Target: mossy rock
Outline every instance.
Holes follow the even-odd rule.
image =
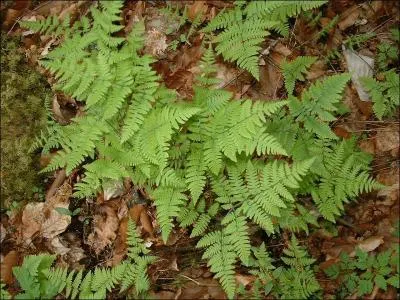
[[[51,99],[51,90],[45,78],[28,66],[23,54],[18,45],[18,41],[7,37],[2,32],[1,37],[2,42],[1,49],[1,159],[1,202],[2,207],[7,207],[14,201],[29,200],[32,196],[34,187],[40,186],[40,178],[38,175],[38,156],[28,152],[31,146],[40,130],[45,128],[46,122],[46,111],[44,103],[46,98]]]

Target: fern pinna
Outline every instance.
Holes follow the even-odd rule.
[[[115,36],[122,26],[117,25],[122,5],[120,1],[106,1],[91,9],[91,19],[84,18],[63,35],[64,41],[47,55],[42,63],[58,80],[57,88],[85,104],[83,114],[74,118],[70,124],[49,130],[50,136],[43,135],[38,143],[47,151],[54,149],[58,150],[45,172],[65,167],[68,173],[81,166],[84,171],[80,181],[75,184],[75,196],[84,198],[96,195],[109,181],[128,178],[135,184],[146,189],[157,210],[157,218],[163,240],[167,241],[177,219],[182,227],[189,228],[192,237],[200,237],[197,246],[205,249],[204,256],[229,297],[233,298],[237,290],[234,276],[236,264],[251,266],[252,258],[250,227],[257,227],[270,234],[287,229],[308,232],[308,225],[316,225],[317,210],[326,219],[334,221],[343,209],[343,204],[361,193],[380,186],[368,176],[368,159],[349,148],[347,142],[341,142],[328,125],[335,120],[344,89],[350,78],[348,74],[338,74],[313,83],[300,95],[294,95],[295,80],[304,80],[303,75],[315,58],[299,58],[282,67],[289,96],[287,100],[278,101],[234,100],[232,93],[218,88],[213,48],[208,45],[200,62],[201,75],[196,76],[193,101],[183,101],[172,91],[162,86],[157,75],[151,68],[152,58],[139,52],[144,44],[144,23],[139,21],[126,37]],[[251,30],[264,30],[268,27],[283,31],[288,17],[294,16],[302,10],[320,6],[323,2],[293,2],[263,1],[247,3],[239,2],[236,8],[210,22],[207,30],[223,29],[216,50],[221,53],[239,36],[249,39],[250,52],[241,57],[225,56],[242,64],[256,75],[254,52],[264,35]],[[91,298],[95,292],[102,296],[116,283],[121,281],[122,291],[133,285],[138,294],[150,285],[144,271],[153,258],[146,258],[136,252],[128,252],[136,267],[127,265],[114,270],[100,270],[84,275],[71,275],[71,280],[79,276],[79,293]],[[290,269],[281,274],[286,282],[294,280],[303,288],[278,292],[293,297],[307,297],[318,290],[309,270],[303,279],[296,271],[299,267],[290,265]],[[314,211],[307,211],[311,203],[302,203],[303,196],[314,200]],[[23,24],[41,32],[46,26]],[[120,274],[129,274],[125,281]],[[105,284],[102,280],[106,277],[111,279]]]

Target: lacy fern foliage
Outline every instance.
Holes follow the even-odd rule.
[[[393,69],[384,73],[384,80],[379,81],[373,78],[362,78],[362,82],[365,89],[366,88],[368,92],[371,97],[373,104],[373,110],[378,119],[380,120],[384,117],[389,117],[393,115],[398,108],[400,104],[400,96],[399,92],[400,86],[400,81],[399,76]]]
[[[265,1],[246,2],[238,1],[236,7],[230,10],[224,11],[211,20],[204,30],[206,32],[211,32],[217,30],[222,30],[213,41],[217,43],[216,50],[218,54],[221,54],[228,61],[236,62],[238,66],[248,71],[257,79],[259,79],[259,73],[258,58],[260,50],[262,50],[261,44],[269,33],[270,29],[286,36],[289,32],[288,25],[288,19],[297,15],[304,11],[319,7],[326,3],[326,1]]]
[[[292,95],[294,90],[296,80],[305,81],[303,74],[307,72],[308,68],[316,61],[316,57],[306,56],[299,56],[294,60],[290,62],[284,61],[281,66],[282,71],[285,81],[285,87],[289,95]]]

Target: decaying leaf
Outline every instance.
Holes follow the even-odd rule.
[[[374,250],[384,243],[383,236],[372,236],[358,243],[357,246],[358,247],[363,251],[368,252],[370,252]]]
[[[34,235],[42,236],[42,237],[50,239],[65,231],[71,221],[71,216],[63,214],[61,214],[55,210],[56,207],[60,207],[68,209],[69,205],[69,199],[72,193],[72,188],[68,183],[64,183],[56,192],[54,196],[44,202],[27,204],[24,209],[22,215],[21,231],[23,240],[26,244],[30,243]]]
[[[17,265],[18,265],[20,256],[18,252],[13,250],[12,250],[5,256],[1,263],[0,268],[0,276],[2,281],[7,284],[11,285],[13,282],[13,277],[12,268]]]
[[[95,252],[97,255],[107,246],[112,244],[116,237],[116,233],[119,227],[119,222],[118,217],[115,211],[111,207],[107,206],[102,206],[100,214],[94,216],[93,223],[93,232],[88,235],[87,244],[89,244]]]
[[[51,240],[51,244],[53,252],[60,255],[63,255],[69,252],[71,249],[67,247],[63,244],[58,236]]]
[[[393,154],[394,157],[397,157],[400,144],[399,129],[398,127],[392,126],[388,126],[386,127],[381,129],[377,131],[376,138],[376,149],[377,153],[381,153],[383,152],[395,150]]]
[[[146,36],[144,53],[151,54],[151,55],[161,57],[168,46],[166,42],[166,35],[163,33],[155,29],[151,29],[153,30],[148,31]]]
[[[208,7],[206,3],[206,1],[196,1],[191,5],[189,6],[188,13],[188,18],[193,22],[199,14],[202,16],[202,20],[204,20],[206,16],[206,13],[208,9]]]

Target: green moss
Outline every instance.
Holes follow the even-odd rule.
[[[46,126],[46,113],[44,102],[46,97],[51,97],[51,91],[46,81],[43,77],[28,66],[23,54],[18,47],[17,41],[11,39],[2,34],[1,57],[1,171],[1,205],[7,206],[13,201],[29,200],[33,192],[33,188],[39,184],[38,167],[38,159],[33,154],[29,153],[29,149],[37,133]]]

